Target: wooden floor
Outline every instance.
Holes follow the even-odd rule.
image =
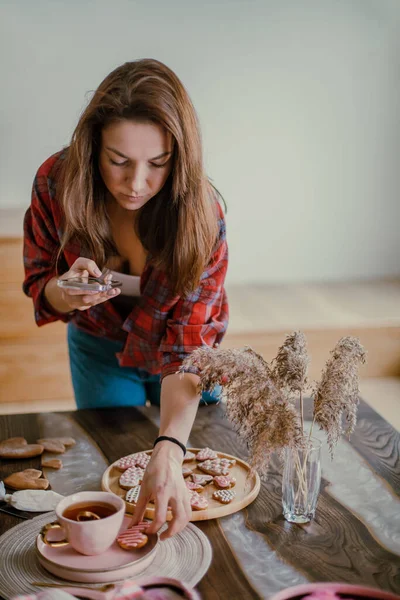
[[[384,279],[380,280],[345,282],[275,285],[228,285],[227,289],[231,315],[229,330],[230,334],[249,333],[261,331],[268,332],[303,329],[310,330],[400,327],[400,279]]]
[[[230,325],[223,344],[227,347],[251,346],[268,360],[272,359],[287,333],[301,329],[307,336],[312,361],[310,375],[312,379],[317,379],[336,341],[344,335],[357,335],[368,351],[368,365],[362,369],[361,394],[373,407],[400,430],[400,308],[400,278],[371,281],[284,285],[227,285],[230,308]],[[9,413],[69,410],[75,407],[69,373],[65,325],[59,322],[38,329],[34,323],[32,302],[23,295],[21,288],[23,274],[21,257],[23,240],[16,238],[0,238],[0,401],[0,414]]]

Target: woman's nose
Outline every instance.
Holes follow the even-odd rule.
[[[141,195],[145,191],[146,183],[146,167],[138,165],[134,167],[133,166],[131,171],[127,175],[126,181],[130,190],[133,195]]]

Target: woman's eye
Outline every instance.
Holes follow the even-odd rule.
[[[111,159],[110,160],[111,164],[112,164],[116,166],[122,166],[126,165],[128,161],[121,162],[117,162]]]
[[[158,168],[162,168],[166,166],[167,166],[168,162],[168,161],[162,164],[158,164],[150,163],[152,167]]]

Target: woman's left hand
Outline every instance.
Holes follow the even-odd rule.
[[[188,490],[185,484],[182,472],[183,452],[178,446],[168,441],[161,441],[153,450],[151,459],[146,469],[137,505],[133,515],[131,525],[135,525],[143,519],[147,503],[153,499],[155,503],[155,511],[153,523],[148,529],[148,533],[156,533],[166,521],[168,506],[172,509],[173,518],[169,523],[168,528],[161,536],[162,540],[171,537],[183,529],[189,521],[191,516],[191,510]]]

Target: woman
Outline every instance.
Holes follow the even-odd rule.
[[[227,248],[223,215],[215,191],[204,173],[200,135],[195,111],[181,82],[171,70],[158,61],[147,59],[124,64],[108,75],[100,85],[80,119],[68,148],[48,159],[39,169],[34,182],[31,207],[26,213],[24,257],[25,271],[24,292],[33,298],[36,322],[39,326],[58,320],[68,322],[68,343],[73,386],[78,408],[143,405],[147,399],[161,405],[159,434],[169,439],[157,440],[144,479],[134,517],[136,523],[142,517],[148,500],[155,499],[156,510],[151,532],[157,531],[165,523],[168,504],[175,515],[163,537],[174,535],[188,523],[191,507],[182,475],[183,452],[197,411],[199,399],[196,389],[198,377],[195,371],[182,378],[176,374],[185,357],[198,346],[219,344],[227,327],[228,309],[224,283],[227,266]],[[58,287],[57,280],[80,276],[98,276],[108,267],[123,286],[108,292],[92,293]]]

